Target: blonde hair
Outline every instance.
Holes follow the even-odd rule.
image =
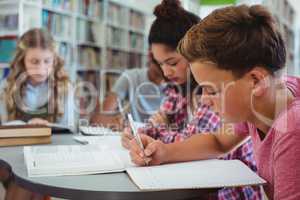
[[[52,108],[53,115],[47,117],[47,121],[54,122],[58,117],[63,115],[63,109],[60,105],[63,100],[60,96],[66,94],[67,94],[69,79],[63,67],[65,62],[55,52],[55,43],[52,36],[48,32],[41,29],[36,28],[28,31],[22,35],[18,41],[15,56],[10,66],[10,72],[7,79],[7,84],[1,96],[5,103],[8,116],[8,120],[15,120],[17,116],[17,106],[15,96],[17,92],[21,92],[20,93],[23,97],[25,81],[21,85],[17,85],[17,81],[25,71],[25,64],[24,59],[26,54],[26,50],[30,48],[38,48],[50,50],[54,53],[54,69],[48,80],[53,86],[51,89],[49,98],[48,103]]]

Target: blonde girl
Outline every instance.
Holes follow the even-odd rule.
[[[71,95],[70,89],[68,89],[69,79],[63,67],[64,63],[55,51],[55,43],[51,35],[47,32],[41,29],[30,29],[18,40],[16,53],[10,67],[10,73],[7,79],[1,94],[1,119],[2,123],[14,120],[20,120],[31,123],[36,124],[58,123],[66,125],[70,125],[72,122],[72,105],[70,105]]]

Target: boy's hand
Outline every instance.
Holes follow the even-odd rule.
[[[165,144],[158,140],[154,140],[154,139],[146,135],[141,134],[141,139],[145,149],[144,151],[141,149],[135,139],[130,140],[130,154],[132,162],[136,164],[141,166],[148,165],[158,165],[164,163],[167,157],[167,149]]]
[[[46,120],[39,118],[34,118],[30,120],[29,119],[28,124],[35,125],[44,125],[48,126],[49,124],[50,123]]]
[[[133,136],[129,127],[126,127],[122,133],[121,140],[122,146],[127,149],[130,149],[130,142],[133,138]]]

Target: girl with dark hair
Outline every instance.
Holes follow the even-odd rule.
[[[197,97],[201,96],[202,90],[195,82],[193,77],[190,72],[189,63],[183,56],[176,51],[177,46],[188,30],[192,27],[200,22],[200,18],[184,9],[178,0],[163,0],[161,4],[156,7],[154,11],[156,18],[151,27],[149,37],[149,42],[154,58],[160,66],[165,76],[172,84],[166,88],[166,94],[167,98],[161,106],[160,111],[149,119],[151,125],[141,129],[140,132],[164,143],[180,142],[198,133],[203,133],[214,132],[220,128],[220,117],[206,105],[197,102]],[[261,199],[262,195],[259,187],[244,187],[242,188],[228,188],[220,190],[217,195],[210,197],[217,199]],[[221,159],[239,159],[249,166],[252,170],[257,171],[252,152],[252,144],[249,139],[241,146]],[[132,137],[129,129],[125,129],[122,139],[122,143],[125,148],[130,148],[130,141]]]

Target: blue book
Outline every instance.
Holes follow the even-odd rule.
[[[1,51],[0,58],[0,63],[10,63],[13,58],[16,48],[16,43],[17,43],[16,39],[0,39],[0,53]]]

